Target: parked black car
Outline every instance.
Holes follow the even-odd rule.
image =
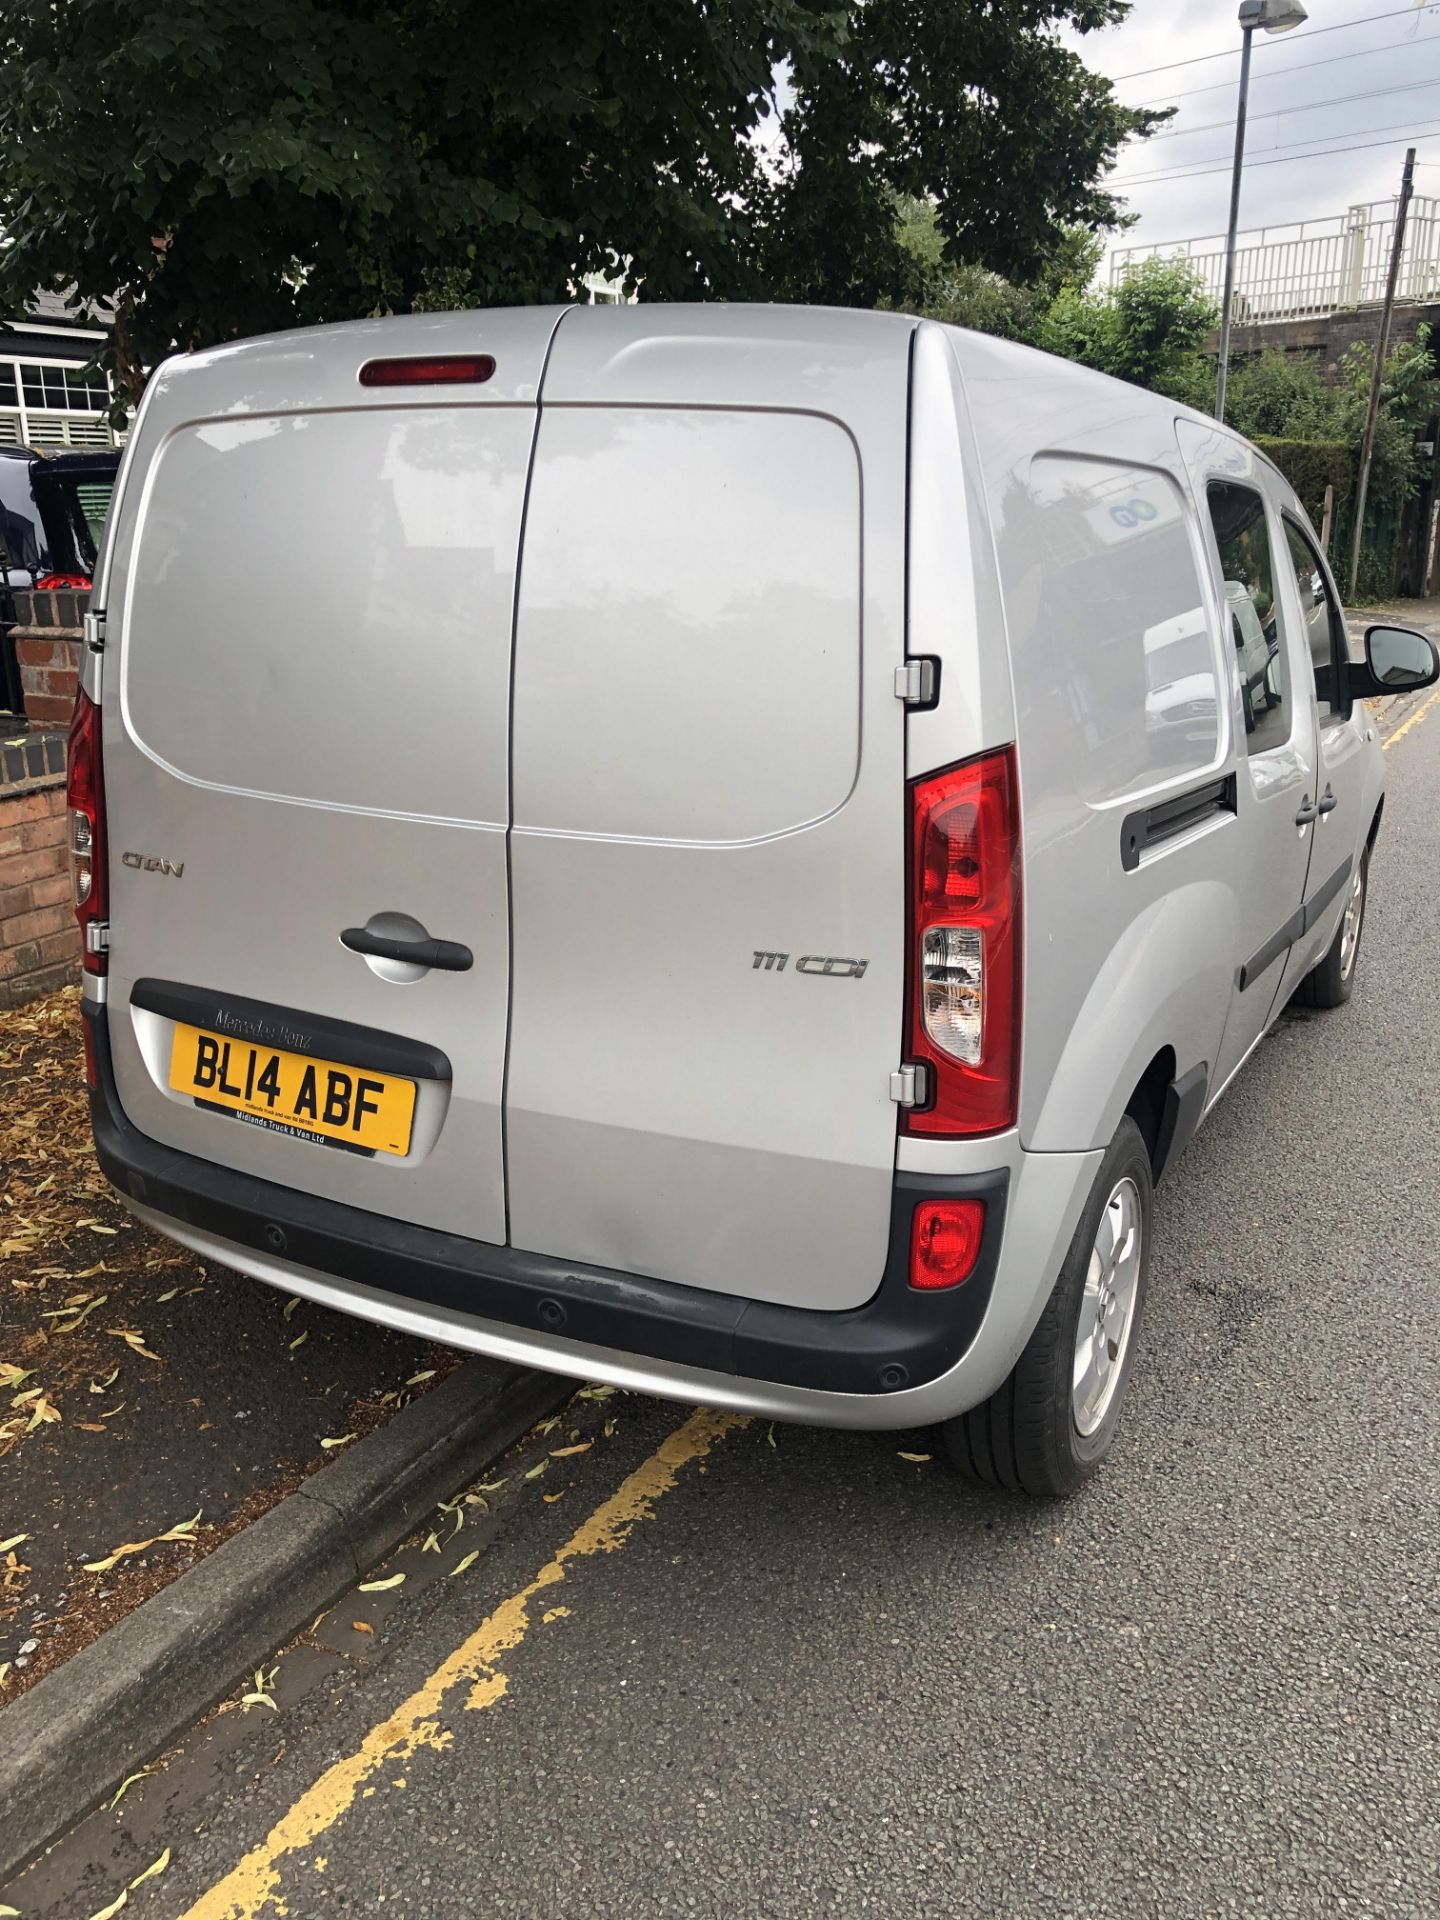
[[[20,712],[22,701],[11,631],[15,621],[14,590],[53,585],[89,587],[121,456],[117,450],[63,451],[0,447],[0,711]]]

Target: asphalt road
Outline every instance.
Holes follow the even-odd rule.
[[[129,1895],[128,1914],[511,1916],[957,1916],[1426,1915],[1440,1912],[1440,1193],[1434,1167],[1440,1120],[1440,699],[1395,742],[1355,1002],[1340,1014],[1287,1015],[1162,1188],[1144,1344],[1117,1453],[1095,1486],[1067,1505],[1035,1506],[964,1490],[918,1436],[859,1436],[726,1423],[637,1398],[587,1404],[511,1466],[479,1560],[393,1607],[362,1664],[308,1650],[317,1678],[271,1712],[232,1713],[222,1757],[180,1756],[53,1866],[48,1911],[90,1916],[168,1846],[168,1865]]]

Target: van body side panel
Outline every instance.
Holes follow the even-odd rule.
[[[1139,1077],[1162,1047],[1173,1048],[1179,1073],[1215,1059],[1230,997],[1243,854],[1233,812],[1217,809],[1199,826],[1158,843],[1127,868],[1121,857],[1126,817],[1225,776],[1233,761],[1230,693],[1201,535],[1169,414],[1148,395],[1007,344],[961,334],[957,347],[993,524],[1009,633],[1024,842],[1025,960],[1019,1126],[1025,1148],[1049,1153],[1107,1145]]]
[[[897,1130],[889,1083],[901,1049],[904,902],[903,711],[892,684],[903,646],[907,323],[764,309],[669,309],[660,326],[644,307],[587,312],[584,327],[561,326],[548,370],[527,521],[516,638],[512,861],[514,990],[506,1112],[512,1244],[519,1248],[780,1304],[849,1309],[875,1294],[885,1262]]]
[[[912,779],[1014,739],[1014,711],[1005,640],[1005,620],[979,463],[949,329],[927,323],[917,330],[912,358],[909,468],[908,655],[932,657],[940,662],[941,696],[933,708],[911,712],[907,722],[907,774]]]
[[[402,1220],[499,1241],[505,1233],[501,1108],[509,976],[506,870],[509,667],[521,510],[536,421],[535,397],[553,315],[433,316],[400,326],[322,329],[166,364],[143,420],[144,457],[126,486],[110,569],[103,678],[103,743],[111,848],[110,1035],[118,1092],[131,1122],[154,1140],[229,1168]],[[342,1150],[242,1120],[171,1084],[185,1025],[283,1048],[298,1015],[323,1061],[327,1025],[343,1062],[350,1027],[431,1049],[445,1070],[418,1080],[405,1152]],[[495,355],[494,381],[434,399],[358,386],[359,365],[377,353],[477,351]],[[468,947],[467,970],[424,972],[346,949],[341,932],[365,928]],[[201,1012],[190,1024],[167,1012],[166,985],[201,992]]]

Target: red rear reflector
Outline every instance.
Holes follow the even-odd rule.
[[[363,364],[359,373],[360,385],[368,387],[382,387],[477,383],[487,381],[495,371],[495,360],[490,355],[448,355],[444,356],[405,356],[372,360]]]
[[[985,1205],[980,1199],[921,1202],[913,1213],[909,1284],[923,1290],[945,1289],[963,1284],[974,1270],[979,1253],[984,1229]]]

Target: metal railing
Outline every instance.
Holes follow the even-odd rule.
[[[1237,235],[1233,322],[1239,325],[1322,316],[1382,302],[1396,211],[1394,198],[1350,207],[1346,213],[1324,219],[1248,230]],[[1397,291],[1401,303],[1440,300],[1440,200],[1416,197],[1411,201]],[[1186,260],[1217,303],[1224,298],[1225,238],[1223,234],[1178,242],[1116,249],[1110,259],[1110,283],[1116,286],[1133,266],[1150,257]]]

